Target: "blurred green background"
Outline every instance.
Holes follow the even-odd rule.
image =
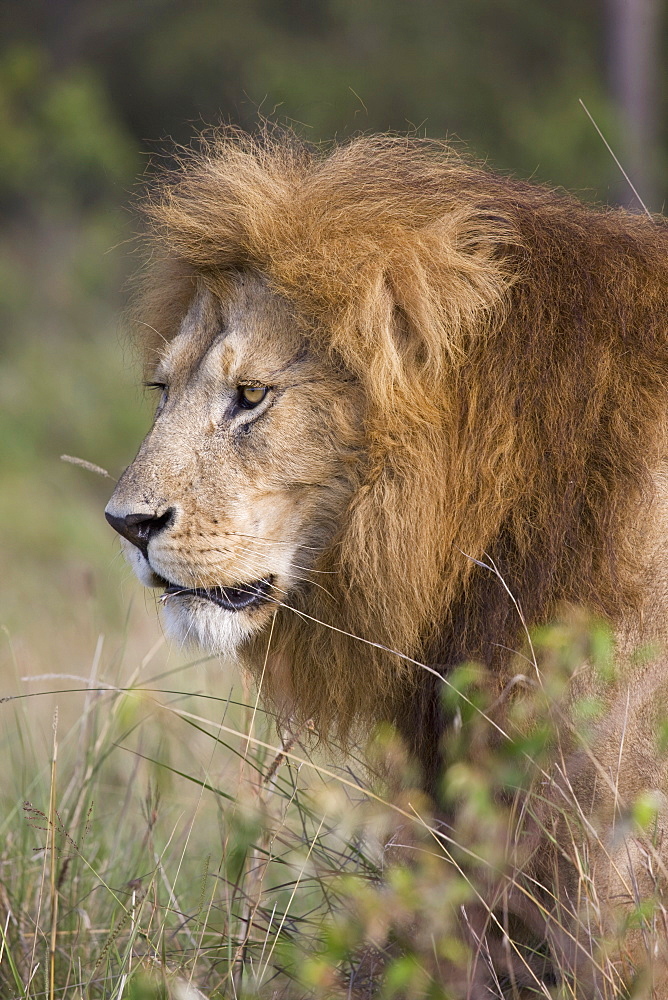
[[[496,168],[576,190],[584,198],[638,205],[579,101],[584,102],[652,210],[661,210],[666,193],[667,129],[665,78],[661,74],[668,22],[659,0],[408,0],[50,0],[5,0],[0,5],[0,558],[2,573],[0,619],[12,672],[0,677],[64,670],[79,672],[92,656],[99,632],[127,635],[127,611],[132,604],[130,631],[145,649],[156,629],[149,600],[132,581],[101,514],[111,483],[58,459],[63,451],[97,463],[116,476],[131,457],[149,418],[121,321],[129,277],[136,265],[134,239],[138,226],[131,203],[138,178],[168,157],[174,141],[187,144],[201,127],[224,120],[252,128],[260,116],[290,123],[314,141],[378,128],[454,137]]]

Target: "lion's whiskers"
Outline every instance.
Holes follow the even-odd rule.
[[[304,576],[292,572],[293,569],[301,569],[307,574],[314,572],[322,572],[304,567],[297,564],[291,563],[290,568],[291,574],[295,580],[312,585],[325,593],[335,601],[334,595],[321,584],[311,579],[309,575]],[[243,557],[236,553],[235,561],[243,564],[244,569],[248,570],[251,575],[255,575],[256,571],[252,563],[247,560],[243,563]],[[226,550],[213,546],[198,551],[205,553],[217,552],[223,554]],[[280,592],[287,595],[289,591],[279,587],[274,583],[274,588]],[[253,550],[248,550],[247,555],[254,556]],[[202,583],[201,587],[211,586],[211,584]],[[331,575],[335,575],[334,571],[331,571]]]
[[[281,545],[290,546],[295,544],[284,540],[270,539],[245,533],[230,531],[223,531],[224,535],[244,538],[270,545]],[[322,546],[312,546],[299,543],[298,548],[303,549],[309,549],[316,552],[322,552]]]

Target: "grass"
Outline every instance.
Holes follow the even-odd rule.
[[[28,679],[2,703],[5,777],[1,815],[0,900],[0,996],[103,998],[184,995],[197,984],[210,996],[273,994],[281,980],[284,989],[295,979],[297,937],[317,934],[336,894],[329,885],[341,868],[376,875],[378,869],[361,848],[358,832],[346,838],[333,820],[337,811],[353,813],[364,796],[353,773],[343,764],[324,776],[307,749],[277,746],[273,726],[238,684],[222,695],[217,663],[173,663],[160,638],[139,664],[127,664],[125,643],[107,650],[100,640],[87,670]]]
[[[516,969],[540,969],[541,942],[522,947],[513,940],[502,901],[477,924],[476,905],[489,892],[490,876],[549,905],[530,879],[507,868],[510,854],[520,869],[530,854],[508,842],[509,831],[541,822],[543,834],[568,815],[569,844],[560,832],[554,843],[580,863],[578,920],[561,928],[595,955],[603,997],[621,996],[620,970],[606,950],[606,936],[589,869],[594,840],[566,785],[564,802],[547,814],[543,766],[554,756],[554,719],[569,673],[584,654],[608,657],[605,636],[551,629],[534,637],[545,683],[510,715],[505,747],[491,738],[476,671],[467,667],[453,677],[450,699],[463,724],[454,737],[445,785],[457,808],[454,828],[434,821],[419,790],[400,784],[388,793],[386,777],[406,772],[402,748],[389,730],[378,733],[368,754],[374,769],[314,747],[308,730],[278,742],[274,727],[243,682],[211,659],[182,661],[157,636],[141,659],[129,654],[128,636],[97,642],[89,662],[71,661],[69,671],[20,680],[2,703],[4,777],[0,816],[0,994],[4,997],[156,1000],[160,998],[396,997],[444,999],[456,994],[471,960],[457,915],[470,915],[470,938],[479,939],[483,962],[503,940],[515,951]],[[614,934],[640,931],[651,944],[662,939],[664,914],[660,899],[639,898]],[[536,971],[534,987],[515,991],[508,979],[498,982],[499,995],[551,997],[556,985]],[[639,839],[657,814],[647,800],[623,815]],[[580,997],[584,988],[576,971],[565,977],[559,997]],[[586,746],[586,722],[598,709],[582,705],[581,745]],[[649,834],[646,839],[653,865],[660,863]]]

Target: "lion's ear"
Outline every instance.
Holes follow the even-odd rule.
[[[443,396],[438,389],[447,369],[452,374],[453,349],[450,343],[440,303],[432,296],[425,280],[424,270],[416,261],[408,271],[405,259],[400,266],[401,280],[397,281],[397,271],[391,266],[380,269],[368,283],[363,299],[350,303],[334,332],[333,343],[349,368],[356,372],[377,415],[386,429],[397,422],[406,429],[407,423],[441,421]],[[456,362],[462,359],[459,351]]]
[[[509,307],[509,291],[517,276],[517,271],[509,245],[518,243],[501,217],[477,216],[455,211],[411,234],[387,261],[383,281],[385,291],[376,296],[376,309],[383,305],[385,330],[384,347],[395,360],[393,365],[414,376],[416,372],[437,384],[462,362],[474,343],[504,322]]]

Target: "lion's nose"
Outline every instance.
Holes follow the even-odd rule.
[[[118,516],[105,511],[105,516],[110,525],[119,533],[139,549],[146,558],[150,537],[169,525],[174,520],[174,509],[170,508],[160,515],[145,513],[133,513],[123,516]]]

